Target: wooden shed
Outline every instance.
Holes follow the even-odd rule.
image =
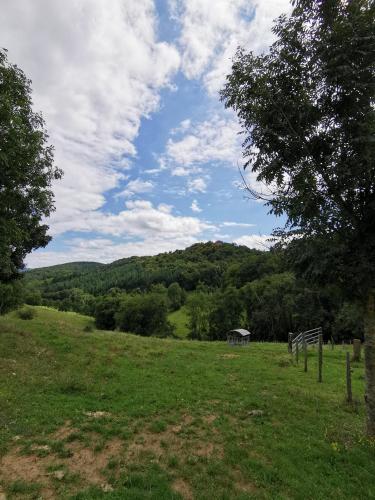
[[[250,338],[251,334],[248,330],[244,329],[236,329],[229,331],[227,334],[227,341],[229,345],[246,345],[250,342]]]

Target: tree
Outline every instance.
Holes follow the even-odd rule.
[[[112,296],[103,296],[98,298],[95,308],[94,314],[96,327],[99,329],[110,330],[114,330],[116,326],[115,316],[118,310],[121,296],[117,294]]]
[[[189,320],[188,322],[189,330],[189,338],[197,340],[201,340],[207,338],[209,327],[209,316],[211,308],[211,295],[202,290],[202,286],[199,285],[198,289],[190,294],[187,299],[186,308]]]
[[[11,310],[16,308],[21,305],[23,300],[21,288],[19,282],[15,282],[9,283],[4,284],[0,283],[0,315],[4,314]]]
[[[145,336],[155,335],[166,336],[173,333],[173,327],[168,321],[168,312],[167,301],[164,294],[155,292],[151,293],[141,294],[130,296],[124,296],[119,305],[118,311],[115,316],[116,320],[116,326],[123,331],[131,332]]]
[[[367,427],[368,435],[375,436],[375,317],[373,291],[375,276],[375,160],[375,2],[368,0],[294,0],[292,14],[278,19],[273,29],[276,39],[268,53],[258,56],[239,49],[221,96],[227,107],[232,107],[237,113],[246,135],[243,145],[246,162],[245,167],[257,174],[258,181],[265,183],[272,191],[270,197],[248,186],[253,195],[263,198],[275,215],[286,214],[286,226],[279,234],[290,237],[296,235],[309,247],[325,250],[310,252],[319,270],[316,274],[348,288],[361,302],[365,311],[365,340]],[[327,265],[322,269],[322,254]]]
[[[47,144],[48,139],[42,116],[32,111],[31,83],[17,66],[10,64],[7,59],[6,52],[3,48],[0,52],[0,282],[9,282],[20,276],[19,271],[24,267],[23,260],[28,253],[37,248],[46,246],[51,238],[47,234],[48,226],[42,222],[43,217],[48,217],[54,208],[51,187],[52,180],[61,178],[62,172],[53,165],[53,147]]]
[[[170,284],[167,290],[167,294],[170,307],[172,311],[178,310],[183,304],[186,297],[185,291],[183,290],[177,282],[175,282]]]
[[[225,340],[227,336],[228,331],[241,327],[243,322],[243,317],[244,305],[239,290],[231,286],[223,291],[217,291],[213,296],[211,310],[209,316],[209,338],[213,340]]]

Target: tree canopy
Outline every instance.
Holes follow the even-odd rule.
[[[42,222],[44,218],[49,216],[54,207],[51,186],[53,180],[61,178],[62,172],[53,164],[53,148],[48,143],[48,138],[41,115],[32,110],[31,83],[19,67],[8,62],[6,50],[2,49],[0,53],[0,282],[9,282],[19,276],[19,271],[23,268],[25,256],[34,249],[45,246],[51,239],[47,234],[48,226]]]
[[[319,246],[334,247],[335,266],[328,265],[325,271],[335,272],[337,279],[344,281],[363,298],[374,283],[375,267],[373,258],[375,247],[375,107],[375,3],[367,0],[341,1],[297,0],[291,15],[279,17],[273,28],[276,39],[268,54],[258,55],[239,49],[221,96],[227,107],[232,107],[237,113],[245,131],[244,152],[246,167],[257,173],[258,179],[272,188],[272,195],[268,196],[253,190],[253,194],[265,198],[273,213],[287,216],[286,233],[296,233],[317,241]]]

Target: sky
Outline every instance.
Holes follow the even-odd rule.
[[[200,241],[219,240],[265,249],[272,229],[282,224],[259,201],[251,200],[243,189],[238,169],[243,165],[241,146],[243,136],[234,111],[225,110],[218,93],[231,69],[231,60],[238,46],[257,53],[265,52],[274,39],[271,30],[273,19],[291,9],[287,0],[70,0],[0,0],[0,46],[7,48],[9,60],[19,66],[32,81],[34,110],[43,113],[50,140],[55,149],[55,164],[64,171],[64,178],[53,185],[56,209],[47,222],[54,240],[44,249],[36,250],[26,258],[27,267],[39,267],[74,261],[109,262],[134,255],[149,255],[185,248]],[[256,186],[254,175],[248,172],[248,183]]]

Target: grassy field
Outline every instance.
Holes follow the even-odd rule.
[[[189,332],[188,323],[188,317],[185,305],[178,310],[171,313],[168,316],[169,321],[175,326],[175,335],[180,338],[185,339],[187,338]]]
[[[363,437],[364,412],[363,397],[363,365],[357,363],[353,368],[353,391],[358,402],[350,407],[345,402],[345,351],[341,348],[325,351],[323,384],[316,383],[316,352],[310,352],[308,373],[290,362],[285,345],[255,343],[246,348],[231,349],[226,344],[143,338],[121,333],[92,331],[92,319],[75,314],[37,308],[37,316],[31,320],[20,320],[15,313],[0,318],[0,498],[5,498],[146,499],[320,499],[337,498],[360,499],[375,498],[375,446]]]

